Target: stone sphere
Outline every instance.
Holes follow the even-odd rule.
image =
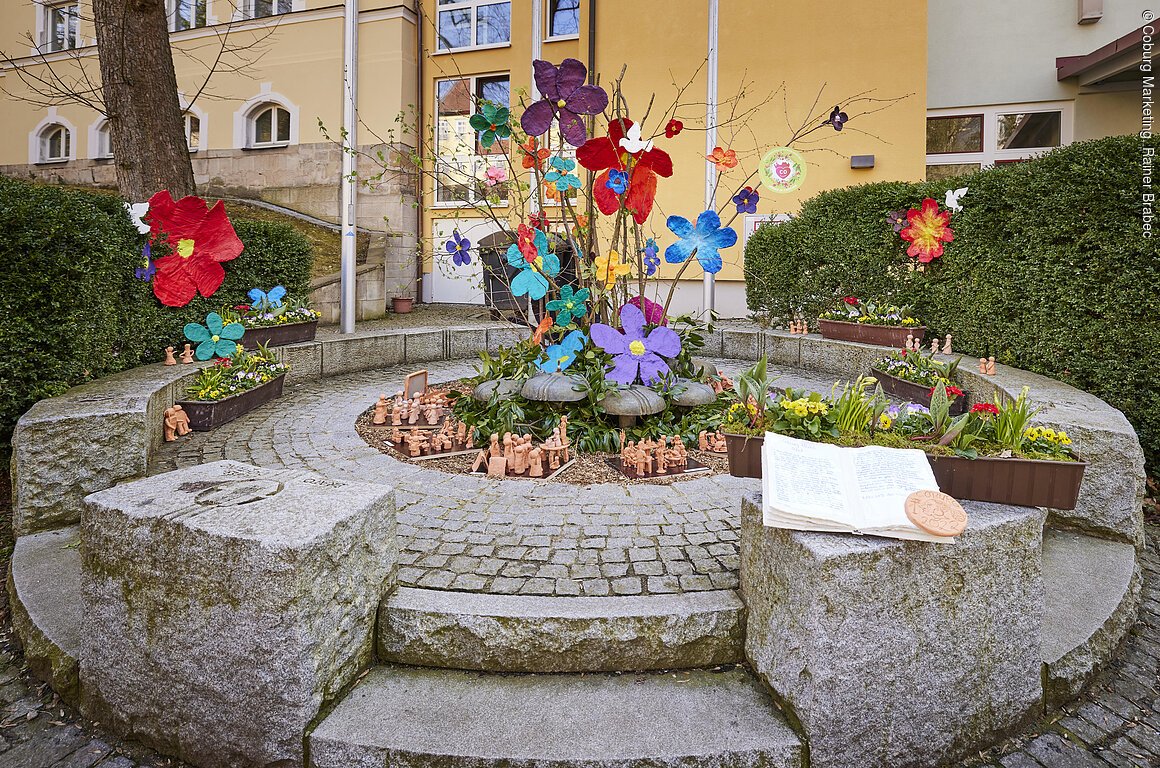
[[[655,414],[665,410],[666,404],[663,397],[651,389],[640,385],[634,385],[628,388],[620,388],[610,391],[600,403],[606,413],[618,416],[641,416]]]
[[[529,400],[544,402],[574,402],[582,400],[587,396],[587,384],[582,377],[561,373],[538,373],[526,381],[523,385],[521,391],[522,396]]]
[[[498,393],[501,400],[520,392],[523,383],[510,379],[498,379],[482,382],[475,386],[471,394],[474,400],[484,403],[489,402],[493,394]]]
[[[717,395],[713,388],[707,384],[680,378],[670,391],[670,400],[673,405],[684,407],[693,407],[715,403],[717,399]]]

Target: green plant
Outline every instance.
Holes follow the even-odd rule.
[[[766,409],[775,404],[777,399],[772,386],[779,376],[769,374],[767,357],[763,355],[761,359],[753,366],[740,374],[735,383],[737,398],[741,404],[754,406],[755,410],[751,419],[754,424],[761,422],[764,418]]]
[[[808,393],[787,388],[783,397],[776,400],[762,429],[805,439],[817,440],[825,438],[837,438],[840,434],[837,422],[837,414],[829,403],[818,393]]]
[[[949,362],[942,362],[934,358],[933,354],[925,353],[921,350],[914,352],[898,350],[874,363],[873,369],[907,381],[929,387],[933,387],[940,384],[949,386],[954,384],[957,371],[962,359],[961,356]]]
[[[837,308],[820,314],[818,319],[876,325],[910,327],[921,327],[921,321],[914,317],[909,307],[877,301],[863,301],[852,296],[844,298]]]
[[[836,425],[840,432],[853,433],[869,433],[890,404],[874,377],[860,376],[853,382],[845,382],[842,386],[836,383],[832,389],[831,396]],[[871,386],[876,386],[872,394],[865,392]]]
[[[1145,147],[1156,148],[1158,140],[1124,136],[1072,144],[1026,162],[979,171],[953,183],[970,188],[963,210],[952,215],[955,238],[942,257],[922,271],[913,270],[898,235],[886,221],[886,215],[931,195],[940,200],[949,186],[945,180],[919,183],[886,182],[828,191],[806,201],[797,217],[776,227],[762,227],[749,238],[745,258],[749,310],[778,320],[829,310],[834,298],[858,292],[911,306],[933,335],[953,334],[956,349],[975,357],[994,355],[998,361],[1052,377],[1092,393],[1124,412],[1138,432],[1152,476],[1160,476],[1160,382],[1149,350],[1160,349],[1160,314],[1156,310],[1156,285],[1160,285],[1160,263],[1154,242],[1143,235],[1139,163]]]
[[[1024,387],[1018,397],[1013,399],[996,394],[994,403],[998,410],[992,421],[995,441],[1005,450],[1016,452],[1022,448],[1026,432],[1031,419],[1039,410],[1032,408],[1027,396],[1029,391],[1029,387]]]

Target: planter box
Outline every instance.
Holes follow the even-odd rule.
[[[761,459],[764,435],[754,436],[725,433],[730,474],[736,477],[762,478]]]
[[[283,389],[285,373],[272,380],[255,388],[219,401],[178,401],[190,418],[189,426],[196,431],[208,431],[232,421],[258,407],[281,396]]]
[[[274,347],[290,344],[311,341],[315,339],[318,321],[311,321],[254,328],[247,328],[242,339],[243,346],[247,349],[256,349],[259,344]]]
[[[871,374],[877,378],[884,392],[898,398],[929,407],[931,398],[929,387],[902,379],[876,369],[872,369]],[[963,396],[957,398],[950,404],[949,413],[956,416],[967,411],[970,392],[965,390]]]
[[[928,459],[941,490],[957,499],[1009,504],[1019,506],[1046,507],[1064,510],[1075,509],[1086,463],[981,457],[973,460],[954,456],[933,456],[928,454]]]
[[[921,341],[925,332],[925,326],[911,327],[877,325],[819,319],[819,328],[823,338],[864,343],[882,346],[904,348],[908,335],[913,335],[915,339]]]

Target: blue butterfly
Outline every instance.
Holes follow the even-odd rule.
[[[251,289],[248,294],[252,306],[256,309],[276,308],[282,306],[282,298],[286,296],[286,290],[283,286],[279,285],[272,288],[268,293],[258,288]]]

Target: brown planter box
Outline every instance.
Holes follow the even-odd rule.
[[[1076,506],[1086,462],[1069,462],[981,457],[973,460],[954,456],[934,456],[928,454],[928,459],[941,490],[957,499],[1069,510]]]
[[[261,344],[271,347],[275,347],[290,344],[311,341],[315,339],[318,321],[312,321],[246,329],[242,339],[243,346],[248,349],[256,349]]]
[[[740,435],[725,433],[730,474],[736,477],[762,478],[761,458],[764,436]]]
[[[850,322],[818,319],[819,328],[823,338],[864,343],[868,344],[900,348],[904,348],[907,336],[912,335],[917,340],[921,341],[925,333],[925,326],[911,327],[875,325]]]
[[[899,378],[872,368],[872,375],[877,378],[884,392],[898,398],[929,407],[930,403],[930,388],[922,385]],[[970,392],[965,390],[963,396],[957,398],[950,403],[949,414],[957,416],[967,411]]]
[[[190,418],[189,426],[196,431],[208,431],[232,421],[258,407],[281,396],[283,389],[285,373],[272,380],[255,388],[219,401],[178,401]]]

